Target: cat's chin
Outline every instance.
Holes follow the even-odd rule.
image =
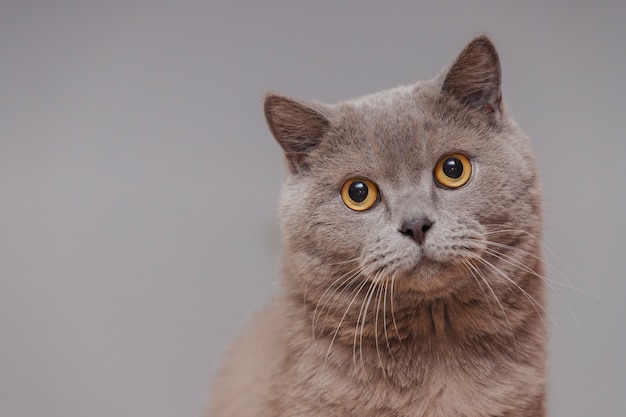
[[[442,262],[423,255],[416,264],[411,267],[401,271],[396,274],[395,283],[398,290],[407,290],[419,293],[424,296],[435,297],[441,297],[449,294],[457,290],[463,286],[467,270],[463,268],[462,264],[458,264],[451,262]]]

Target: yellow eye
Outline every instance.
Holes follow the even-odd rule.
[[[443,156],[438,162],[435,168],[434,174],[438,183],[447,188],[457,188],[466,184],[470,179],[472,172],[472,167],[469,158],[462,154],[456,153]]]
[[[341,190],[341,196],[344,203],[350,209],[357,211],[364,211],[373,207],[378,201],[379,194],[377,186],[372,182],[366,179],[360,178],[353,178],[344,183]]]

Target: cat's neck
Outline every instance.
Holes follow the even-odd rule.
[[[517,328],[523,326],[528,317],[539,313],[534,306],[535,301],[541,294],[528,294],[527,298],[509,287],[506,292],[501,291],[492,298],[486,297],[482,292],[473,295],[464,294],[462,298],[452,295],[442,298],[420,298],[409,293],[395,293],[392,297],[384,287],[365,289],[357,294],[353,292],[320,298],[310,297],[310,293],[300,294],[294,297],[302,311],[302,318],[307,320],[312,332],[316,337],[331,336],[339,343],[352,344],[356,334],[357,339],[366,343],[401,343],[406,340],[411,340],[421,343],[431,343],[435,346],[441,343],[461,343],[491,334],[513,337]],[[337,302],[336,298],[343,298],[341,302]]]
[[[421,298],[414,293],[395,290],[392,298],[391,287],[380,287],[354,285],[354,288],[331,289],[323,292],[313,288],[298,290],[294,287],[286,289],[294,334],[305,343],[318,345],[317,355],[326,363],[330,357],[339,364],[357,365],[373,374],[403,375],[398,369],[415,368],[417,358],[460,366],[459,360],[467,361],[470,357],[506,357],[516,361],[523,361],[535,354],[528,338],[539,339],[545,336],[535,330],[545,328],[543,311],[534,304],[544,301],[542,285],[536,285],[537,277],[529,273],[526,277],[518,277],[520,288],[524,288],[525,295],[515,286],[507,286],[495,290],[491,298],[478,287],[475,291],[469,289],[461,294],[451,294],[443,298]],[[399,379],[399,385],[408,384],[420,376],[419,372]]]

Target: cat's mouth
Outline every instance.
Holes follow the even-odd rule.
[[[394,265],[393,272],[394,279],[399,289],[404,288],[424,294],[440,296],[445,293],[450,293],[460,286],[463,286],[464,278],[467,274],[467,268],[460,256],[454,257],[436,257],[431,255],[427,250],[420,246],[419,255],[409,257]]]
[[[430,296],[434,294],[440,295],[452,292],[461,287],[465,287],[470,280],[473,266],[472,259],[480,256],[480,248],[471,246],[458,241],[441,243],[434,241],[427,241],[419,245],[403,240],[399,240],[386,245],[380,244],[374,250],[368,249],[368,257],[363,258],[362,265],[367,265],[363,273],[372,281],[391,279],[398,289],[404,288]]]

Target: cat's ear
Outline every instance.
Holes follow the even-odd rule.
[[[277,141],[283,149],[292,172],[296,173],[306,169],[306,155],[321,143],[323,137],[330,125],[328,118],[319,110],[289,98],[270,93],[266,95],[264,103],[265,116],[270,130]]]
[[[442,90],[451,95],[466,106],[497,118],[501,113],[501,68],[496,48],[488,37],[483,35],[475,38],[465,47],[449,70],[442,85]]]

